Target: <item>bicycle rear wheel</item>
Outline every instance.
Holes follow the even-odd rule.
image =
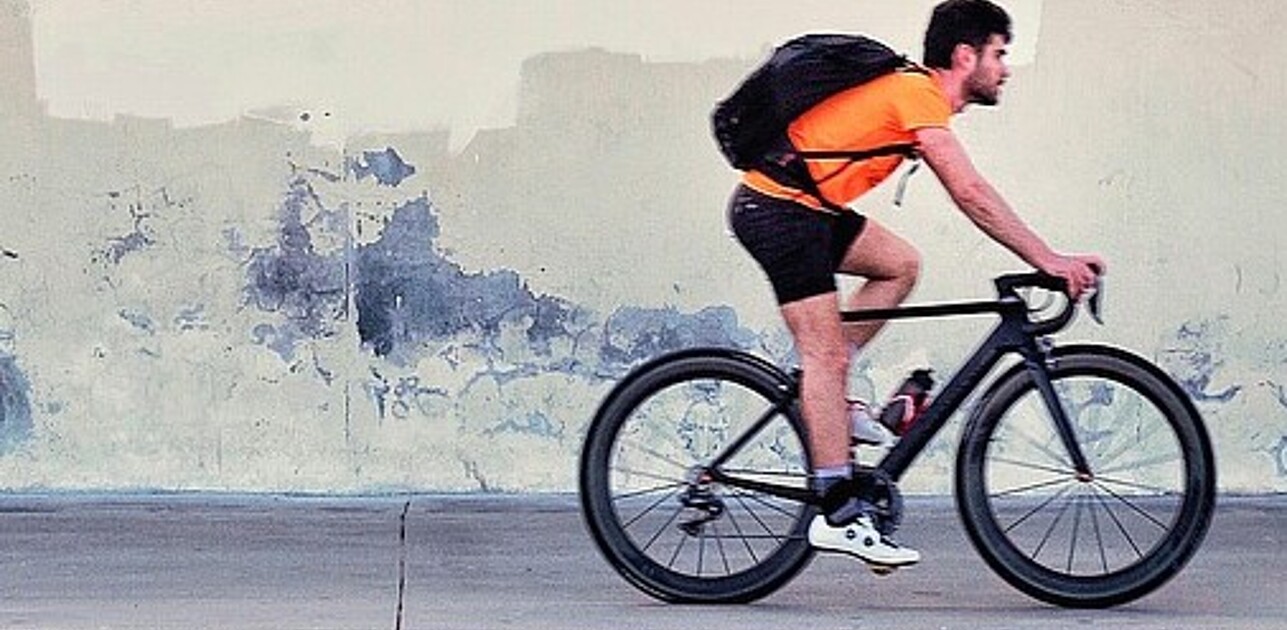
[[[720,465],[720,470],[739,477],[807,490],[809,461],[797,405],[789,398],[789,378],[768,364],[747,354],[718,350],[697,350],[663,357],[639,368],[618,385],[600,407],[590,427],[580,463],[581,504],[587,526],[604,556],[625,579],[651,596],[670,602],[709,603],[747,602],[768,595],[787,582],[806,565],[812,554],[804,534],[814,509],[805,504],[758,492],[723,486],[703,474],[712,460],[740,439],[747,440]],[[747,430],[767,417],[760,431]]]
[[[1175,575],[1198,549],[1211,521],[1215,497],[1215,469],[1210,442],[1198,412],[1175,382],[1150,363],[1134,355],[1104,346],[1079,346],[1056,349],[1050,378],[1091,467],[1090,476],[1076,474],[1030,372],[1020,365],[1001,376],[983,397],[966,427],[958,457],[956,494],[960,514],[972,541],[989,565],[1011,585],[1041,600],[1069,607],[1105,607],[1128,602],[1151,592]]]

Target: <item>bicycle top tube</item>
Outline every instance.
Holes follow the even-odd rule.
[[[1032,335],[1043,335],[1055,332],[1068,325],[1076,309],[1076,303],[1065,298],[1061,311],[1053,316],[1040,319],[1030,319],[1030,315],[1035,311],[1018,292],[1028,289],[1041,289],[1066,295],[1066,284],[1062,279],[1039,272],[1028,272],[1003,275],[994,279],[998,296],[996,300],[955,302],[921,305],[913,305],[884,309],[868,309],[841,311],[842,321],[852,323],[869,321],[920,318],[931,318],[962,315],[997,314],[1007,317],[1018,317],[1026,320],[1025,330]],[[1096,321],[1102,323],[1100,302],[1102,294],[1101,284],[1090,295],[1087,306],[1090,313]]]

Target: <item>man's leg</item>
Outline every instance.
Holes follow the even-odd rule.
[[[801,397],[802,413],[808,428],[809,446],[815,469],[831,469],[850,465],[850,432],[845,394],[849,359],[849,351],[838,310],[838,295],[832,292],[799,300],[782,306],[781,312],[794,339],[802,367]]]
[[[918,280],[920,268],[920,255],[910,243],[869,218],[862,232],[849,247],[840,267],[840,273],[864,277],[866,282],[846,299],[846,309],[892,308],[901,304],[911,292]],[[856,349],[862,349],[879,331],[886,322],[878,321],[845,326],[846,337]]]
[[[815,484],[824,512],[810,524],[809,539],[816,548],[851,554],[877,565],[900,566],[919,562],[919,553],[902,547],[877,531],[869,514],[872,507],[854,494],[851,484],[850,436],[852,428],[845,398],[851,347],[860,348],[878,332],[883,322],[847,327],[841,323],[837,293],[829,293],[782,306],[782,312],[795,339],[803,369],[801,388],[802,411],[809,429],[810,449],[814,459]],[[846,251],[838,272],[866,277],[866,283],[846,301],[846,308],[878,308],[898,306],[915,285],[919,269],[919,255],[908,243],[869,219],[862,231]]]

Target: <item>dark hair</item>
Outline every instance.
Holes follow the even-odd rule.
[[[1002,35],[1007,43],[1011,40],[1011,19],[1005,10],[988,0],[948,0],[939,4],[934,10],[925,35],[923,61],[924,65],[933,68],[946,69],[951,67],[953,52],[957,45],[963,43],[982,50],[992,35]]]

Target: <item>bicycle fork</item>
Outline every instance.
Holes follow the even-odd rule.
[[[1051,370],[1055,368],[1057,360],[1051,354],[1053,345],[1047,338],[1035,338],[1021,347],[1020,351],[1027,369],[1033,380],[1054,425],[1058,436],[1070,458],[1078,481],[1086,483],[1094,480],[1094,474],[1078,440],[1076,429],[1061,399],[1055,390],[1050,377]]]

